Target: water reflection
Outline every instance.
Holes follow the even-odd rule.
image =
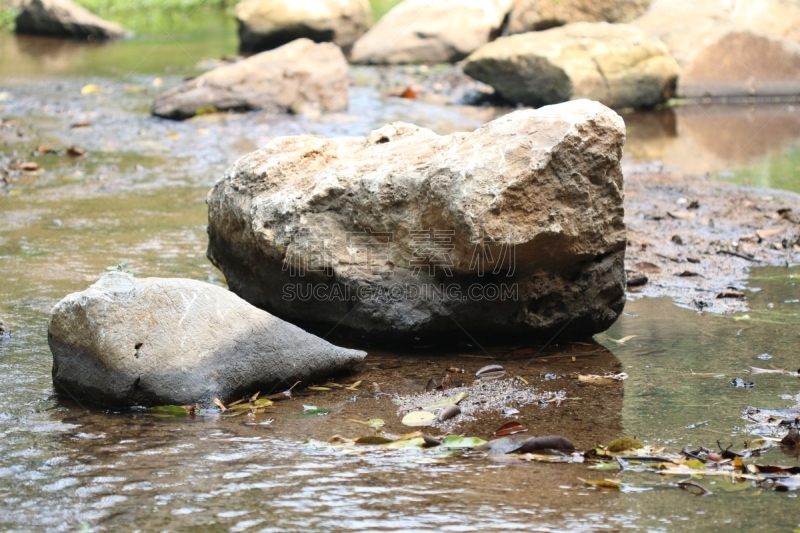
[[[762,104],[753,106],[735,105],[688,105],[652,112],[642,112],[625,115],[628,135],[625,152],[633,162],[659,161],[668,167],[676,168],[692,174],[710,174],[719,178],[755,186],[781,188],[800,191],[800,106],[782,104]]]

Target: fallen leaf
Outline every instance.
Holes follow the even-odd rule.
[[[577,478],[581,481],[588,485],[600,488],[614,490],[621,490],[622,486],[621,482],[617,480],[607,479],[600,479],[586,480],[581,478]]]
[[[483,380],[492,380],[497,379],[505,375],[506,371],[502,366],[498,365],[488,365],[483,367],[476,372],[476,378]]]
[[[772,373],[781,374],[785,373],[785,369],[766,369],[754,367],[750,366],[749,369],[751,374],[768,374]]]
[[[430,412],[422,410],[424,411],[416,411],[406,414],[401,421],[404,425],[414,427],[431,426],[436,419],[436,415]]]
[[[393,449],[399,449],[413,447],[422,447],[426,446],[426,440],[421,436],[408,439],[403,439],[397,440],[387,444],[387,447]]]
[[[728,298],[742,298],[745,296],[744,292],[735,290],[724,290],[717,294],[716,299]]]
[[[695,213],[687,212],[682,212],[668,211],[667,214],[674,219],[687,220],[693,219],[695,217]]]
[[[614,339],[608,336],[609,340],[610,340],[620,345],[623,345],[628,341],[638,336],[636,335],[631,335],[618,339]]]
[[[767,239],[767,238],[779,235],[785,232],[787,228],[775,228],[771,229],[756,230],[756,235],[761,239]]]
[[[487,441],[476,437],[465,437],[457,435],[449,435],[442,440],[440,446],[444,448],[474,448],[486,444]]]
[[[82,121],[77,121],[72,123],[70,126],[72,128],[81,128],[88,127],[92,124],[87,120],[80,120]]]
[[[37,163],[33,162],[24,162],[17,164],[14,168],[15,170],[19,170],[27,172],[31,172],[36,171],[40,169],[40,167]]]
[[[616,382],[625,380],[628,376],[624,372],[619,374],[609,374],[602,376],[590,374],[591,375],[578,375],[579,382],[596,385],[610,385]]]
[[[416,93],[412,88],[408,87],[403,91],[400,95],[401,98],[412,99],[416,98]]]
[[[218,397],[214,397],[213,396],[212,401],[216,406],[220,408],[221,411],[225,411],[228,410],[222,401],[217,398]]]
[[[332,390],[332,389],[328,387],[318,386],[310,386],[306,389],[314,391],[328,391]]]
[[[461,410],[459,406],[451,404],[441,410],[437,418],[440,421],[445,421],[458,415],[461,414]]]
[[[57,151],[49,146],[44,145],[37,147],[37,152],[42,155],[55,154],[57,153]]]
[[[163,83],[163,82],[162,78],[158,77],[159,78],[155,78],[152,82],[152,86],[155,87],[160,87]]]
[[[352,390],[354,391],[362,384],[362,380],[360,380],[347,387],[344,387],[348,389],[348,390]]]
[[[354,441],[357,444],[363,444],[376,445],[387,444],[395,441],[392,439],[381,436],[374,435],[372,436],[368,436],[356,438]]]
[[[187,406],[167,405],[165,406],[159,406],[149,409],[149,411],[156,414],[181,416],[179,415],[187,415],[195,411],[194,406]]]
[[[499,427],[498,429],[494,431],[493,435],[499,437],[507,436],[523,432],[528,431],[528,429],[516,421],[511,421]]]
[[[326,415],[330,413],[330,409],[322,408],[317,406],[303,405],[303,412],[301,416],[304,417],[322,416]]]
[[[82,148],[75,146],[71,146],[73,147],[68,148],[66,152],[66,154],[70,157],[77,158],[83,156],[86,152]]]
[[[429,405],[422,408],[426,411],[430,411],[448,406],[449,405],[456,405],[463,400],[469,396],[469,394],[465,392],[462,392],[455,395],[448,397]]]
[[[568,439],[562,436],[556,435],[547,435],[549,436],[537,437],[532,437],[524,440],[518,450],[519,453],[529,453],[542,450],[574,451],[576,448],[574,444]]]
[[[97,93],[101,91],[101,87],[95,84],[88,84],[84,86],[83,86],[81,90],[81,94],[83,95],[87,95]]]
[[[661,267],[655,264],[647,262],[640,262],[633,265],[633,269],[639,272],[643,272],[658,273],[662,271]]]

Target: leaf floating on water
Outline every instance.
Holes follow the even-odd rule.
[[[638,336],[639,335],[629,335],[619,339],[614,339],[608,336],[609,340],[610,340],[620,345],[623,345],[628,341]]]
[[[620,464],[617,462],[601,462],[590,466],[587,468],[591,470],[610,471],[620,470]]]
[[[622,482],[617,480],[609,479],[597,479],[587,480],[579,478],[578,479],[588,485],[600,488],[612,490],[621,490],[622,486]]]
[[[749,369],[751,374],[768,374],[772,373],[781,374],[785,373],[785,369],[766,369],[755,367],[750,366]]]
[[[437,410],[435,409],[443,408],[449,405],[456,405],[469,396],[469,394],[465,392],[462,392],[457,394],[443,399],[427,406],[423,408],[426,411]]]
[[[167,415],[171,415],[178,416],[187,415],[195,411],[195,406],[187,406],[167,405],[165,406],[159,406],[149,409],[149,411],[155,414]]]
[[[426,447],[426,441],[422,436],[409,439],[403,439],[391,442],[386,446],[391,449],[398,449],[414,447]]]
[[[492,435],[499,437],[507,436],[523,432],[528,431],[528,429],[516,421],[511,421],[499,427]]]
[[[415,411],[407,414],[403,417],[402,422],[405,425],[413,427],[431,426],[436,419],[436,417],[432,412],[424,411]]]
[[[356,438],[354,442],[357,444],[380,445],[394,442],[393,439],[381,436],[374,435],[372,436],[367,436]]]
[[[444,448],[454,448],[471,449],[486,444],[487,441],[476,437],[465,437],[457,435],[449,435],[442,440],[440,446]]]
[[[68,148],[66,152],[68,156],[73,158],[77,158],[81,157],[86,154],[85,150],[77,146],[73,146],[69,148]]]
[[[322,416],[326,415],[330,413],[330,409],[323,408],[316,406],[307,405],[303,405],[304,410],[301,416],[307,417],[316,416]]]
[[[370,427],[377,429],[383,427],[385,424],[384,420],[383,420],[379,418],[372,418],[374,419],[369,419],[366,424]]]
[[[227,408],[221,400],[216,397],[212,397],[212,401],[220,410],[224,411],[228,410]]]
[[[442,409],[437,418],[440,421],[445,421],[458,415],[461,414],[461,409],[459,406],[451,404],[446,407]]]
[[[81,94],[83,95],[87,95],[97,93],[101,91],[101,87],[95,84],[88,84],[84,86],[83,86],[81,90]]]

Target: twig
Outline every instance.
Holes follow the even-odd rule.
[[[761,260],[756,258],[752,257],[736,252],[728,250],[720,249],[716,253],[730,255],[754,262],[762,262]]]

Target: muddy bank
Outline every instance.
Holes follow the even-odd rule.
[[[757,266],[791,266],[800,263],[800,194],[770,189],[760,189],[723,183],[651,165],[626,168],[625,176],[625,220],[628,231],[628,245],[626,256],[629,298],[669,296],[679,305],[700,311],[723,312],[747,310],[747,297],[751,290],[746,284],[749,268]]]

